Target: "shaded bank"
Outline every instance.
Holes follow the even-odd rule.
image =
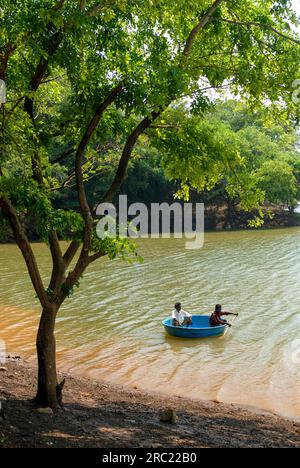
[[[250,224],[258,215],[258,211],[246,212],[235,206],[230,207],[223,205],[205,205],[204,220],[204,227],[206,232],[236,230],[249,230],[253,229]],[[287,228],[300,226],[300,211],[293,212],[285,211],[280,207],[264,207],[264,221],[260,229]],[[38,242],[39,238],[36,232],[34,223],[27,223],[25,226],[28,238],[32,242]],[[4,236],[0,238],[0,244],[15,243],[15,239],[9,229]],[[174,218],[171,214],[170,221],[170,232],[174,234]],[[148,225],[151,226],[151,218],[150,214],[151,210],[151,205],[146,205],[148,209],[149,213]],[[197,227],[195,215],[192,224],[195,231]],[[160,219],[160,235],[162,232],[162,222]],[[175,201],[170,199],[168,202],[171,206]],[[131,219],[135,217],[128,217]]]
[[[259,211],[246,212],[242,210],[237,206],[228,204],[227,206],[206,206],[205,215],[205,230],[213,231],[220,230],[247,230],[251,229],[249,223],[254,220],[257,215],[259,217]],[[300,216],[299,212],[293,212],[285,211],[282,207],[270,206],[263,209],[264,215],[264,222],[260,229],[284,228],[300,226]]]
[[[0,397],[3,403],[4,413],[0,418],[0,447],[101,447],[105,448],[126,447],[198,447],[300,447],[300,424],[266,413],[257,413],[235,406],[172,397],[168,398],[154,393],[149,394],[132,389],[100,382],[66,376],[65,410],[53,415],[39,412],[37,407],[32,404],[31,400],[34,395],[36,378],[35,371],[25,363],[9,360],[0,373]],[[161,423],[159,413],[170,406],[177,410],[178,420],[176,424]]]

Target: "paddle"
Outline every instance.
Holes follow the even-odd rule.
[[[224,334],[225,335],[227,334],[228,330],[229,330],[231,329],[233,324],[238,317],[239,316],[235,315],[230,324],[228,324],[227,328]]]

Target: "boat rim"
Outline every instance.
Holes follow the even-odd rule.
[[[162,325],[171,328],[181,329],[200,330],[219,329],[227,328],[226,327],[226,325],[221,325],[213,327],[180,327],[176,326],[169,324],[171,325],[164,323],[168,320],[173,317],[168,317],[170,318],[167,318],[162,321]],[[204,317],[210,317],[207,315],[199,315],[197,316]]]

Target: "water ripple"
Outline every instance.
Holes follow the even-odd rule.
[[[255,232],[207,233],[205,247],[199,251],[186,251],[183,240],[141,240],[138,247],[146,262],[141,265],[128,265],[118,261],[110,262],[105,260],[93,266],[84,277],[81,290],[65,304],[58,317],[57,330],[58,360],[60,367],[75,373],[154,390],[196,398],[209,398],[257,406],[291,416],[300,416],[300,366],[292,360],[292,341],[299,339],[300,319],[299,309],[300,297],[300,229]],[[39,309],[22,260],[15,246],[0,246],[1,281],[0,296],[1,339],[6,340],[8,349],[31,359],[34,355],[34,343],[39,314]],[[194,313],[209,313],[216,302],[222,302],[226,308],[241,313],[233,330],[222,339],[187,341],[166,336],[160,322],[171,310],[176,300],[181,301],[186,309]],[[45,280],[49,277],[49,253],[44,246],[34,245]]]

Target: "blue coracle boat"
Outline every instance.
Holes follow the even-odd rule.
[[[204,338],[220,336],[224,335],[224,334],[228,326],[224,325],[213,327],[210,326],[210,316],[202,315],[204,316],[196,315],[192,315],[192,325],[186,326],[176,326],[172,325],[172,318],[170,317],[162,321],[164,327],[168,334],[174,336],[182,338]]]

